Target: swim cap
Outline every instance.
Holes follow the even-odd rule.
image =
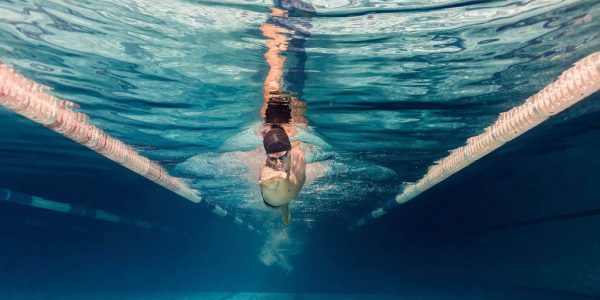
[[[279,126],[275,125],[265,134],[263,140],[263,144],[267,154],[270,154],[285,151],[291,150],[291,144],[287,134],[284,129]]]

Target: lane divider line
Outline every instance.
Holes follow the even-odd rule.
[[[170,230],[170,228],[165,226],[157,226],[147,222],[132,218],[122,216],[106,211],[93,209],[86,207],[71,204],[47,199],[18,192],[13,191],[8,189],[0,188],[0,201],[48,210],[56,212],[90,218],[112,223],[119,223],[145,229],[158,229],[166,231]]]

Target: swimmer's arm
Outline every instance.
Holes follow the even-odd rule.
[[[261,188],[272,189],[276,189],[284,180],[288,179],[287,173],[280,171],[276,171],[268,167],[262,166],[260,174],[259,184]]]
[[[306,162],[303,151],[301,149],[301,145],[302,145],[300,141],[294,141],[292,144],[292,164],[290,172],[290,183],[297,188],[298,192],[303,185],[305,181]]]

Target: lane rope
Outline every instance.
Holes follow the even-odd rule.
[[[195,203],[200,203],[202,199],[196,190],[192,188],[181,178],[171,176],[162,166],[139,154],[131,147],[119,140],[112,137],[102,130],[88,122],[88,115],[71,110],[76,104],[70,101],[60,99],[47,93],[51,88],[37,83],[25,77],[14,69],[0,62],[0,105],[14,112],[42,125],[102,155],[115,162]],[[236,217],[217,205],[203,201],[216,215],[229,218],[236,224],[245,226],[249,230],[259,232],[256,228],[241,220],[237,222]]]
[[[526,100],[523,104],[500,114],[497,120],[482,133],[466,140],[466,145],[451,151],[449,155],[430,166],[427,173],[418,181],[405,187],[403,191],[366,216],[358,220],[347,229],[352,230],[384,215],[391,210],[409,201],[467,166],[548,119],[550,117],[561,112],[599,90],[600,86],[600,52],[595,52],[578,61],[575,65],[562,73],[557,80]]]

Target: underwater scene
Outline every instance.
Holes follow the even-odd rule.
[[[0,299],[598,299],[600,291],[600,1],[593,0],[484,1],[480,0],[170,0],[0,0]]]

